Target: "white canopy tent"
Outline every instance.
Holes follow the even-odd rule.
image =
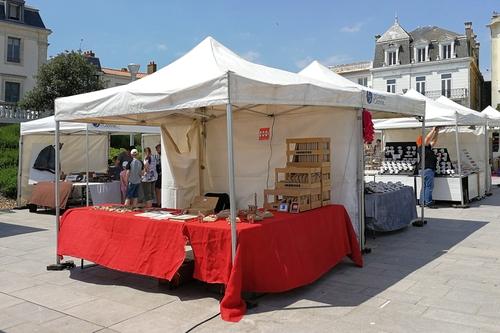
[[[64,143],[62,150],[61,166],[65,173],[80,172],[87,168],[97,172],[106,172],[108,167],[109,143],[109,135],[116,134],[146,133],[159,135],[160,131],[158,127],[144,126],[130,126],[84,123],[67,122],[60,122],[61,142]],[[52,116],[21,123],[20,128],[17,204],[21,206],[27,203],[31,193],[31,189],[29,180],[33,163],[39,151],[46,146],[54,144],[54,136],[56,125],[55,117]],[[92,158],[87,161],[87,156],[91,154]],[[50,175],[49,179],[55,179]]]
[[[488,105],[481,113],[485,115],[486,115],[489,128],[490,127],[500,127],[500,112],[494,109],[493,107],[489,106]]]
[[[484,127],[486,124],[486,117],[478,112],[462,107],[457,107],[449,103],[445,104],[428,98],[414,90],[409,90],[405,95],[426,101],[426,110],[425,121],[426,127],[441,126],[453,126],[454,130],[448,129],[441,134],[439,138],[440,144],[450,145],[454,143],[456,147],[456,152],[450,151],[450,156],[457,159],[458,163],[458,173],[461,174],[461,160],[460,147],[466,147],[474,156],[480,164],[480,167],[485,167],[486,156],[483,147],[484,141],[480,136],[485,134]],[[415,130],[411,131],[407,129],[413,129],[420,127],[420,123],[411,118],[394,119],[375,121],[375,126],[376,130],[384,130],[384,136],[387,141],[414,141],[418,134]],[[465,128],[459,129],[459,126],[481,126],[481,128],[473,130]],[[466,142],[459,142],[459,132],[461,136],[467,137]]]
[[[272,168],[283,166],[286,159],[285,139],[289,137],[330,137],[332,141],[333,201],[345,205],[353,221],[359,222],[358,200],[359,184],[356,169],[351,165],[359,165],[359,151],[362,146],[361,102],[362,96],[359,90],[311,79],[292,73],[248,62],[210,37],[181,58],[153,74],[127,85],[75,96],[57,99],[55,103],[56,121],[75,121],[129,124],[160,125],[162,132],[162,157],[167,160],[162,165],[163,177],[172,178],[172,184],[162,183],[162,205],[185,206],[193,196],[207,191],[229,192],[231,209],[232,249],[233,260],[236,249],[236,209],[249,203],[255,192],[262,198],[262,190],[274,182]],[[271,138],[269,142],[257,140],[259,128],[271,128]]]
[[[379,116],[383,118],[387,116],[386,112],[393,114],[409,114],[423,118],[422,110],[427,107],[420,99],[416,99],[408,96],[403,96],[391,93],[383,92],[357,84],[335,73],[331,70],[317,61],[313,61],[312,63],[298,73],[303,76],[348,88],[353,88],[359,90],[362,94],[362,107],[374,112],[374,119]],[[361,185],[359,204],[364,219],[364,181],[360,181]],[[364,165],[361,166],[358,176],[360,179],[364,179]],[[361,223],[362,228],[360,234],[360,239],[364,244],[364,223]],[[424,218],[424,205],[421,205],[421,218],[423,224]],[[425,127],[424,120],[420,124],[423,134]],[[364,159],[361,152],[360,160],[364,163]],[[423,148],[421,154],[426,154]],[[394,118],[395,121],[400,118]],[[423,179],[423,171],[422,173],[422,181]]]
[[[379,111],[411,115],[422,115],[423,104],[420,99],[416,99],[411,96],[404,96],[392,93],[388,93],[363,86],[355,83],[335,73],[331,70],[317,61],[314,61],[298,73],[301,74],[300,75],[330,83],[346,88],[353,88],[362,92],[362,107],[372,111]]]

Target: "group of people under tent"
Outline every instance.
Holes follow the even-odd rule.
[[[121,200],[124,205],[136,207],[138,204],[140,189],[142,188],[144,206],[148,208],[152,207],[154,200],[159,207],[161,203],[161,144],[155,146],[156,153],[154,156],[150,147],[146,147],[143,152],[143,157],[140,159],[138,150],[133,145],[127,148],[117,156],[113,158],[114,165],[113,178],[120,181]]]

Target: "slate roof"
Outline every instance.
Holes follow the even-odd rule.
[[[410,34],[414,42],[422,40],[430,41],[433,40],[441,41],[454,39],[460,35],[454,32],[434,26],[427,26],[425,27],[420,27],[410,32]]]
[[[9,20],[6,18],[5,3],[0,3],[0,21],[5,21],[11,23],[25,25],[37,28],[46,29],[46,28],[40,15],[38,10],[27,6],[23,6],[24,10],[24,22],[19,21]]]

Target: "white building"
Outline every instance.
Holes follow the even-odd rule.
[[[491,106],[500,111],[500,13],[494,12],[493,15],[492,20],[489,26],[491,33]]]
[[[375,53],[373,62],[364,62],[330,67],[333,71],[357,83],[362,84],[375,89],[395,93],[403,93],[409,89],[414,89],[431,98],[435,99],[442,95],[446,96],[463,105],[476,110],[481,110],[481,89],[483,78],[479,70],[479,44],[474,33],[470,22],[465,22],[465,31],[463,35],[433,26],[421,27],[407,33],[396,19],[395,23],[381,36],[376,37]]]
[[[5,0],[0,2],[0,81],[1,87],[0,96],[0,100],[14,103],[19,101],[27,91],[31,90],[35,85],[36,81],[34,77],[37,73],[40,66],[47,61],[48,36],[51,34],[51,30],[47,29],[44,24],[37,9],[27,6],[24,0]]]
[[[360,62],[349,64],[338,65],[329,67],[332,71],[354,82],[367,87],[372,87],[372,78],[371,71],[373,64],[370,60],[367,62]]]
[[[132,73],[125,67],[118,69],[102,67],[100,63],[100,59],[96,57],[94,51],[85,51],[83,54],[87,60],[95,66],[100,74],[103,81],[107,88],[128,84],[132,81]],[[143,77],[156,71],[157,69],[157,64],[152,60],[147,66],[147,72],[138,72],[133,80],[138,79]]]

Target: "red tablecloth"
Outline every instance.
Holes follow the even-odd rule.
[[[186,241],[183,231],[185,227],[184,223],[156,220],[144,217],[134,216],[138,213],[119,213],[97,210],[90,207],[69,209],[62,217],[58,242],[58,254],[72,256],[88,260],[113,269],[171,280],[185,259],[185,245]]]
[[[195,262],[195,278],[211,283],[222,283],[226,285],[226,292],[221,304],[221,315],[224,320],[239,321],[247,309],[241,297],[241,291],[269,292],[281,292],[311,283],[328,271],[347,255],[360,267],[363,262],[356,236],[345,208],[336,204],[298,214],[275,213],[275,217],[253,224],[239,223],[237,227],[238,243],[235,265],[231,265],[231,240],[229,223],[222,221],[212,223],[156,221],[127,214],[119,214],[85,208],[68,211],[63,217],[59,237],[58,253],[84,258],[111,268],[169,279],[173,275],[184,259],[184,234],[191,241]]]

